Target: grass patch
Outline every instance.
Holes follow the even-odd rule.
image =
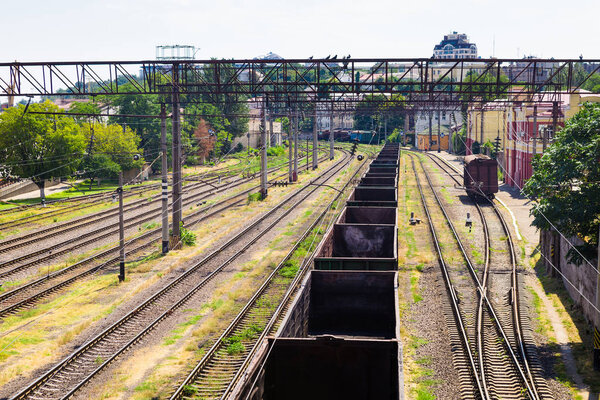
[[[248,196],[248,203],[257,202],[262,200],[262,198],[261,193],[257,193],[259,192],[255,193],[249,193]]]

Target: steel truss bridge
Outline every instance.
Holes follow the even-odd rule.
[[[434,103],[447,106],[476,102],[482,103],[490,101],[556,102],[560,93],[573,93],[600,69],[600,60],[566,59],[471,59],[446,60],[419,58],[379,59],[349,59],[223,60],[26,62],[0,63],[0,96],[84,96],[134,94],[146,94],[172,96],[174,92],[183,95],[200,95],[212,102],[222,101],[218,96],[227,95],[229,100],[245,101],[252,97],[262,97],[274,102],[291,104],[300,103],[327,102],[352,105],[367,95],[384,95],[387,101],[426,107]]]

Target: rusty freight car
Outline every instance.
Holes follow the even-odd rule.
[[[484,196],[492,199],[498,191],[498,162],[485,155],[477,154],[464,157],[464,186],[467,192],[470,197],[479,196]]]

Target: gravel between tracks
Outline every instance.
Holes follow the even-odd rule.
[[[171,280],[182,272],[182,268],[177,268],[172,270],[161,279],[156,284],[151,287],[146,289],[121,305],[112,313],[108,317],[97,323],[83,333],[72,343],[64,348],[61,354],[64,354],[75,349],[92,336],[111,324],[116,320],[129,311],[133,306],[148,297],[148,293],[156,292],[160,287],[164,287]],[[31,379],[18,379],[5,386],[0,394],[11,393],[16,388],[21,386]],[[186,264],[190,264],[202,258],[205,252],[193,258],[185,261]],[[204,270],[211,270],[215,263],[212,262],[201,268]],[[231,249],[222,253],[223,257],[233,254],[234,250]],[[200,293],[194,296],[201,302],[206,300]],[[270,233],[261,239],[261,243],[267,238],[273,238],[272,235],[277,235],[274,233]],[[32,376],[39,375],[42,371],[38,369]],[[240,221],[247,221],[241,214]],[[202,293],[207,292],[203,288]]]
[[[439,304],[440,299],[447,299],[446,289],[441,276],[439,265],[427,265],[423,270],[419,282],[419,291],[424,300],[411,304],[401,322],[408,330],[417,334],[420,339],[428,341],[415,349],[414,360],[430,359],[430,363],[426,366],[434,371],[431,377],[437,381],[434,392],[438,399],[453,400],[460,400],[459,385],[459,377],[457,371],[453,368],[452,349],[450,345],[448,329],[443,309]]]

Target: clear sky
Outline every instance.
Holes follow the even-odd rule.
[[[505,58],[527,55],[561,58],[600,58],[600,0],[559,1],[555,0],[454,0],[381,0],[377,1],[331,0],[160,0],[30,0],[18,1],[0,0],[0,25],[3,39],[0,43],[0,61],[119,60],[154,59],[156,44],[190,44],[200,48],[195,58],[251,58],[272,51],[286,58],[324,57],[329,54],[350,55],[354,58],[365,57],[430,57],[434,46],[444,35],[454,30],[467,34],[477,45],[481,57],[493,56],[495,39],[495,56]]]

